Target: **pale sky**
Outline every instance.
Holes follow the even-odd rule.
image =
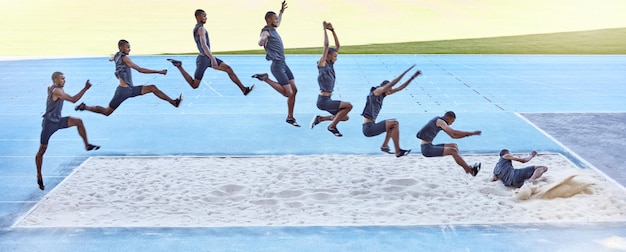
[[[281,0],[214,0],[210,1],[182,0],[177,1],[161,0],[142,1],[110,0],[87,1],[75,0],[25,0],[15,1],[3,0],[0,16],[0,56],[49,55],[53,56],[108,55],[117,51],[116,41],[123,38],[131,42],[133,54],[187,53],[196,51],[192,36],[192,29],[195,24],[194,11],[198,8],[204,9],[210,17],[205,26],[209,32],[213,51],[262,49],[256,45],[260,30],[265,24],[263,17],[266,11],[272,10],[276,12],[280,9]],[[487,37],[626,27],[626,0],[612,0],[579,1],[573,0],[336,0],[290,0],[278,30],[287,48],[323,46],[322,20],[333,22],[342,45],[358,45],[380,43]]]

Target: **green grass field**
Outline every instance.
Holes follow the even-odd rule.
[[[319,53],[323,40],[322,21],[328,21],[333,23],[343,46],[342,53],[357,54],[614,54],[626,54],[624,45],[626,28],[626,0],[596,0],[592,2],[581,2],[569,0],[500,0],[445,0],[427,1],[405,0],[289,0],[280,28],[280,33],[289,54]],[[22,0],[3,2],[0,11],[0,56],[107,56],[117,51],[117,41],[122,38],[131,42],[133,55],[183,54],[197,51],[191,33],[196,21],[192,13],[199,7],[207,10],[210,17],[205,26],[209,32],[212,50],[221,53],[246,54],[262,54],[263,50],[257,44],[260,30],[265,24],[263,17],[267,10],[278,11],[282,0],[242,0],[220,1],[187,0],[174,3],[168,0],[135,1],[119,0],[95,1],[67,0]]]
[[[626,28],[616,28],[587,31],[514,36],[468,39],[398,43],[345,46],[341,47],[341,54],[626,54]],[[321,47],[315,48],[298,48],[286,49],[286,54],[317,54],[321,52]],[[257,50],[215,52],[221,54],[264,54],[263,49]]]

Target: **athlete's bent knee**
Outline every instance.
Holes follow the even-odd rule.
[[[155,85],[146,85],[144,86],[142,91],[145,91],[141,93],[145,93],[143,94],[153,92],[157,90],[158,90]]]
[[[83,123],[82,119],[73,117],[70,117],[68,121],[68,126],[82,126],[83,124]]]

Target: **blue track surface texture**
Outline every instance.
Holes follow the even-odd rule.
[[[269,72],[269,63],[261,56],[219,56],[232,67],[246,86],[256,84],[256,89],[248,96],[243,96],[225,73],[208,69],[199,89],[191,89],[166,59],[172,57],[182,60],[189,73],[195,69],[195,56],[136,56],[133,61],[143,67],[154,69],[168,69],[168,75],[146,75],[133,72],[135,85],[154,84],[173,98],[184,92],[185,98],[180,108],[175,108],[151,95],[128,99],[110,117],[72,110],[74,105],[65,101],[64,116],[80,117],[84,121],[91,142],[103,146],[96,152],[86,153],[75,128],[58,131],[52,138],[44,160],[43,173],[47,188],[43,193],[36,186],[34,156],[38,148],[42,114],[45,110],[46,88],[52,83],[50,77],[55,70],[66,74],[66,93],[77,94],[88,78],[94,84],[81,101],[91,105],[107,105],[118,83],[113,74],[113,65],[104,58],[21,60],[0,60],[0,100],[0,205],[0,251],[108,251],[112,250],[289,251],[545,251],[611,251],[601,241],[614,237],[626,239],[626,223],[598,223],[563,225],[519,225],[380,227],[300,227],[193,228],[13,228],[13,224],[90,155],[124,156],[129,155],[264,155],[355,154],[378,155],[382,137],[366,138],[361,134],[362,110],[370,87],[391,79],[413,64],[424,73],[405,90],[387,98],[378,119],[398,118],[401,131],[401,145],[419,156],[419,143],[414,135],[426,121],[449,110],[456,111],[457,119],[452,127],[464,130],[482,130],[482,136],[456,140],[462,153],[496,153],[502,148],[523,152],[532,150],[562,153],[583,167],[587,164],[558,136],[551,136],[520,114],[551,113],[624,113],[626,109],[626,56],[618,56],[410,55],[402,56],[386,55],[352,56],[340,55],[335,67],[338,81],[332,98],[351,102],[354,106],[349,121],[337,125],[345,137],[339,139],[326,131],[325,124],[309,130],[310,119],[323,112],[315,107],[318,92],[316,63],[318,56],[288,55],[287,62],[295,76],[298,89],[295,116],[303,127],[296,128],[284,123],[287,112],[286,100],[268,85],[250,77],[254,73]],[[435,142],[453,141],[440,133]],[[603,132],[591,132],[595,138]],[[619,157],[608,156],[609,162]]]

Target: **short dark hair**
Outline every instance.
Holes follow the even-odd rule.
[[[194,14],[196,18],[197,17],[201,14],[206,12],[205,11],[201,9],[197,9]]]
[[[272,11],[268,11],[265,15],[265,20],[267,20],[274,15],[276,15],[276,13]]]
[[[509,151],[508,149],[502,149],[499,154],[500,158],[501,157],[506,154],[510,152]]]
[[[126,44],[130,44],[129,43],[127,40],[123,39],[122,39],[118,41],[118,48]]]
[[[387,80],[384,80],[380,85],[371,87],[370,92],[372,92],[378,88],[383,86],[391,82]]]
[[[456,116],[454,112],[452,111],[447,111],[444,115],[444,117],[448,117],[455,118],[456,120]]]
[[[337,49],[330,47],[332,48],[328,48],[328,50],[327,54],[336,53],[338,52]]]
[[[53,73],[51,77],[52,81],[54,82],[56,79],[57,78],[62,75],[63,75],[63,73],[58,71],[57,71]]]

